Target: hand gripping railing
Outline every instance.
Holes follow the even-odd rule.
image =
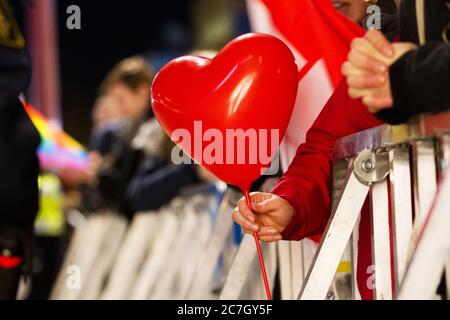
[[[353,231],[358,229],[358,218],[368,195],[369,195],[372,230],[372,259],[374,274],[373,290],[375,299],[392,299],[395,291],[399,298],[418,298],[431,299],[435,297],[436,290],[445,268],[449,277],[450,235],[450,206],[447,199],[450,195],[450,179],[443,174],[450,157],[450,114],[443,114],[438,116],[423,116],[408,124],[397,126],[383,126],[340,139],[335,146],[335,168],[342,167],[342,162],[345,162],[346,177],[341,187],[341,191],[334,204],[329,222],[299,295],[298,299],[323,299],[327,298],[337,270],[346,248],[350,248],[353,281],[351,281],[353,295],[355,299],[357,290],[355,281],[356,265],[357,241],[351,241]],[[394,289],[391,280],[391,267],[392,263],[394,267]],[[437,192],[437,177],[441,177],[440,188]],[[393,261],[391,261],[391,241],[393,249]],[[390,225],[392,229],[392,239],[390,235]]]

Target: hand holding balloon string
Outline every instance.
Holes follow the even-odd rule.
[[[272,300],[270,288],[268,281],[263,257],[259,240],[261,235],[262,240],[268,242],[274,242],[282,239],[281,232],[285,229],[292,219],[294,210],[290,204],[285,200],[273,194],[257,192],[250,195],[248,191],[244,191],[244,197],[239,201],[238,206],[233,213],[233,218],[243,229],[247,233],[253,234],[256,245],[262,274],[266,291],[267,299]]]

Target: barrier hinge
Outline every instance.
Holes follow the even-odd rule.
[[[376,150],[366,149],[361,152],[354,160],[354,171],[355,175],[360,182],[364,184],[369,186],[373,183],[380,182],[384,180],[389,173],[390,168],[389,163],[389,153],[385,150]]]

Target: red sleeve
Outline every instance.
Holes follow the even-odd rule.
[[[330,194],[332,178],[331,172],[333,147],[337,139],[381,124],[367,109],[359,100],[353,100],[348,97],[346,84],[343,80],[333,94],[306,135],[306,142],[299,146],[295,157],[288,170],[283,176],[273,191],[273,193],[289,201],[296,211],[292,223],[282,232],[283,240],[300,240],[306,237],[311,237],[320,234],[326,226],[330,212],[331,202]]]

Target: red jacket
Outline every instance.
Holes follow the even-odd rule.
[[[295,208],[295,214],[292,221],[282,234],[284,240],[300,240],[307,237],[313,237],[313,240],[320,241],[320,236],[327,224],[331,210],[332,162],[333,148],[337,139],[361,131],[381,125],[383,123],[373,116],[362,103],[361,100],[352,100],[347,93],[347,86],[344,79],[333,94],[306,135],[306,142],[299,146],[295,157],[288,170],[283,176],[272,192],[286,200]],[[367,280],[371,275],[367,272],[368,266],[372,265],[370,242],[370,220],[368,203],[366,203],[362,211],[360,230],[358,262],[358,278],[359,290],[363,299],[372,299],[372,291],[366,286]]]
[[[294,219],[282,234],[284,240],[300,240],[304,238],[320,235],[323,231],[327,223],[331,209],[332,159],[334,145],[337,139],[360,131],[379,126],[382,122],[375,118],[359,100],[352,100],[347,93],[347,86],[344,79],[333,94],[306,135],[306,142],[299,146],[295,157],[288,170],[283,176],[272,192],[286,200],[295,208]]]

